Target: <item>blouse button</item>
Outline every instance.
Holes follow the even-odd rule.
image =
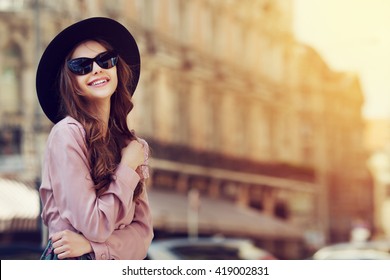
[[[107,258],[106,254],[102,254],[101,257],[103,260],[106,260]]]

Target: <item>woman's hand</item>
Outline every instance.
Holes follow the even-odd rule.
[[[121,162],[125,164],[136,171],[137,167],[143,164],[145,160],[145,154],[143,144],[136,140],[132,140],[128,145],[122,149],[122,157]]]
[[[92,252],[92,248],[90,242],[81,234],[69,230],[65,230],[56,233],[51,237],[55,255],[56,253],[59,259],[62,259],[78,257],[88,253]]]

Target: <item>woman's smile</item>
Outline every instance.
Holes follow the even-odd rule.
[[[110,79],[107,77],[103,77],[101,78],[97,78],[88,83],[88,86],[98,87],[102,87],[108,84],[106,83],[109,83]]]

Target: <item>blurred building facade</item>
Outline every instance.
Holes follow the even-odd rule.
[[[13,177],[26,181],[39,181],[41,154],[51,125],[41,111],[37,103],[35,91],[35,69],[42,51],[58,31],[78,20],[92,16],[108,16],[116,19],[131,29],[140,47],[142,58],[141,81],[134,98],[135,108],[129,117],[129,123],[152,147],[152,175],[151,187],[185,193],[194,188],[204,195],[222,198],[244,207],[251,207],[269,215],[283,219],[315,233],[313,242],[334,242],[349,239],[353,219],[361,219],[373,224],[373,193],[371,180],[366,165],[367,156],[363,147],[363,125],[361,110],[364,100],[358,78],[352,74],[332,71],[315,50],[296,41],[291,29],[293,18],[293,1],[278,0],[222,1],[200,0],[189,1],[177,0],[112,0],[58,1],[38,0],[2,1],[0,3],[0,143],[0,164],[2,176]]]
[[[390,238],[390,157],[390,120],[384,119],[373,119],[366,122],[365,128],[366,138],[366,145],[371,155],[368,162],[368,165],[374,178],[374,225],[378,230],[375,235],[379,238]]]

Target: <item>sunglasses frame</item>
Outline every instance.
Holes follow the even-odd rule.
[[[68,61],[67,62],[68,69],[73,73],[77,75],[85,75],[92,72],[93,68],[93,63],[96,62],[101,68],[105,69],[109,69],[115,67],[118,61],[118,56],[117,52],[113,51],[106,51],[99,54],[93,58],[83,57],[75,58]],[[103,58],[107,57],[107,59]]]

